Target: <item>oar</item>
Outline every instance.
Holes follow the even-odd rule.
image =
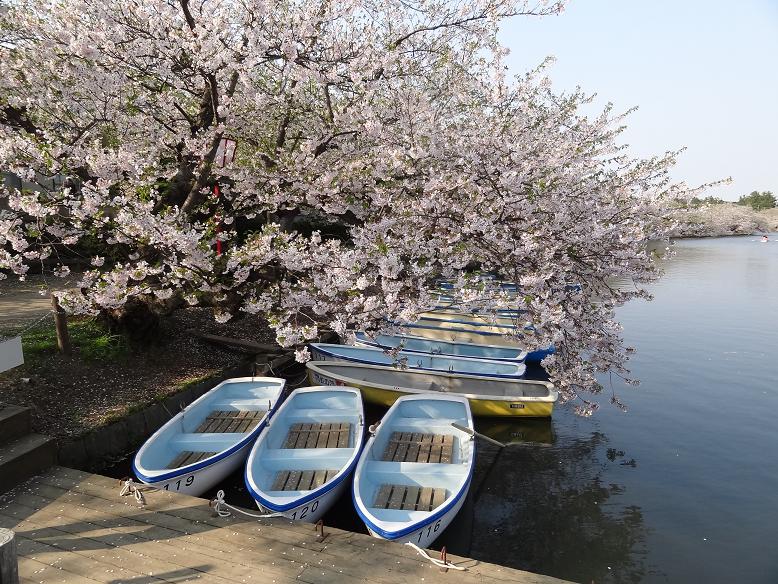
[[[481,438],[502,448],[506,448],[506,445],[483,434],[477,432],[467,427],[455,423],[450,424],[455,428],[468,434],[472,436],[477,436]]]

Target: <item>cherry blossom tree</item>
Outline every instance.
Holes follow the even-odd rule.
[[[240,314],[267,316],[283,346],[300,346],[326,327],[347,338],[349,329],[378,330],[389,319],[412,320],[436,301],[431,287],[437,278],[449,279],[464,304],[490,310],[509,308],[523,310],[517,340],[530,348],[554,344],[559,351],[543,363],[566,398],[581,397],[580,412],[589,414],[594,406],[583,391],[599,391],[594,374],[607,370],[628,378],[627,356],[613,310],[630,299],[649,296],[641,285],[659,276],[645,241],[667,229],[663,200],[685,196],[685,187],[671,184],[667,173],[675,154],[636,161],[617,142],[624,118],[608,108],[595,118],[582,115],[580,107],[591,99],[580,92],[554,94],[542,67],[525,75],[509,79],[497,35],[500,21],[515,15],[547,16],[561,11],[561,2],[509,0],[360,0],[272,2],[261,0],[102,0],[20,0],[8,4],[0,24],[0,167],[26,177],[67,176],[62,188],[28,191],[4,190],[0,204],[0,269],[21,278],[36,263],[62,277],[69,271],[64,256],[86,255],[93,267],[60,302],[72,313],[119,311],[133,305],[183,303],[212,306],[218,321]],[[472,275],[475,268],[519,284],[519,295],[505,295]],[[226,136],[238,143],[235,159],[221,166],[219,145]],[[633,280],[634,289],[615,288],[614,280]]]

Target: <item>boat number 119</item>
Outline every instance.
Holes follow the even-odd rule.
[[[173,490],[169,487],[172,485],[175,485],[175,490],[179,491],[182,483],[182,479],[178,479],[175,483],[166,483],[163,488],[165,490]],[[183,486],[191,486],[194,481],[194,475],[189,475],[186,479]]]
[[[434,525],[430,524],[427,529],[426,536],[429,537],[433,533],[437,533],[440,528],[441,520],[438,520]],[[420,530],[417,540],[417,543],[420,543],[424,533],[424,529]]]

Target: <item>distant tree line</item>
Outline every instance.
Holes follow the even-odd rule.
[[[738,205],[749,206],[757,211],[767,209],[776,208],[776,197],[769,191],[762,192],[752,191],[750,194],[741,196],[737,202]]]
[[[693,197],[689,202],[689,206],[694,207],[698,207],[706,205],[715,205],[722,204],[726,202],[722,199],[713,196],[709,196],[704,198]]]
[[[757,211],[767,209],[775,208],[778,204],[775,196],[769,191],[759,192],[753,190],[750,194],[741,196],[736,204],[743,206],[748,206]],[[704,198],[694,197],[686,203],[677,200],[675,207],[686,208],[695,208],[712,205],[717,205],[724,204],[729,202],[717,197],[709,196]]]

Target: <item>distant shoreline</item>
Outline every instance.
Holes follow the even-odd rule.
[[[672,239],[683,239],[701,237],[749,236],[759,236],[772,232],[778,232],[778,208],[756,211],[750,208],[732,203],[723,203],[675,210],[672,215],[679,225],[668,235]]]

